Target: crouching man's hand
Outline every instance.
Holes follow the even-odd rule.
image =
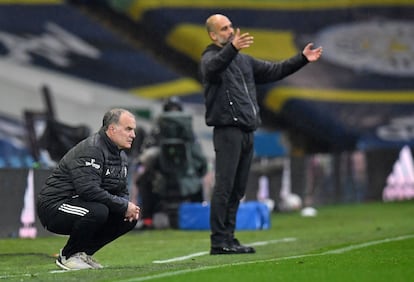
[[[125,214],[125,221],[129,221],[131,222],[139,219],[140,212],[140,208],[136,205],[129,201],[127,210]]]

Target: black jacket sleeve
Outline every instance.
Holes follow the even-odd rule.
[[[308,61],[304,55],[300,53],[290,58],[280,62],[273,62],[257,59],[250,57],[251,63],[253,67],[253,72],[256,83],[262,83],[273,82],[284,78],[297,71],[308,63]]]

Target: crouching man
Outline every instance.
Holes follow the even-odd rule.
[[[64,235],[69,235],[66,245],[60,250],[56,263],[61,268],[67,270],[90,269],[98,269],[103,267],[91,256],[106,245],[134,228],[139,217],[140,208],[129,201],[129,195],[127,185],[127,156],[123,149],[129,149],[135,137],[136,120],[133,114],[123,109],[113,109],[104,114],[102,128],[91,136],[82,141],[66,153],[48,178],[37,197],[37,212],[43,226],[51,232]]]

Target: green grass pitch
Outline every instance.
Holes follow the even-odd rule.
[[[414,201],[394,203],[370,203],[319,207],[317,217],[301,217],[299,212],[272,214],[272,226],[269,230],[249,231],[239,231],[235,233],[242,243],[255,245],[257,254],[209,256],[208,252],[209,248],[209,231],[160,230],[142,231],[135,230],[108,245],[98,252],[94,257],[106,267],[100,270],[61,271],[54,263],[54,256],[66,241],[66,237],[55,236],[32,239],[0,239],[0,281],[186,281],[208,282],[213,281],[336,281],[361,281],[412,281],[414,274]]]

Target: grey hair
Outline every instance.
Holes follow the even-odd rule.
[[[103,119],[102,124],[102,128],[104,131],[108,130],[109,125],[114,124],[118,124],[120,117],[122,113],[128,113],[132,115],[129,111],[121,108],[114,108],[105,113]]]
[[[213,17],[216,15],[213,15],[208,18],[207,19],[205,23],[205,26],[208,33],[213,31]]]

